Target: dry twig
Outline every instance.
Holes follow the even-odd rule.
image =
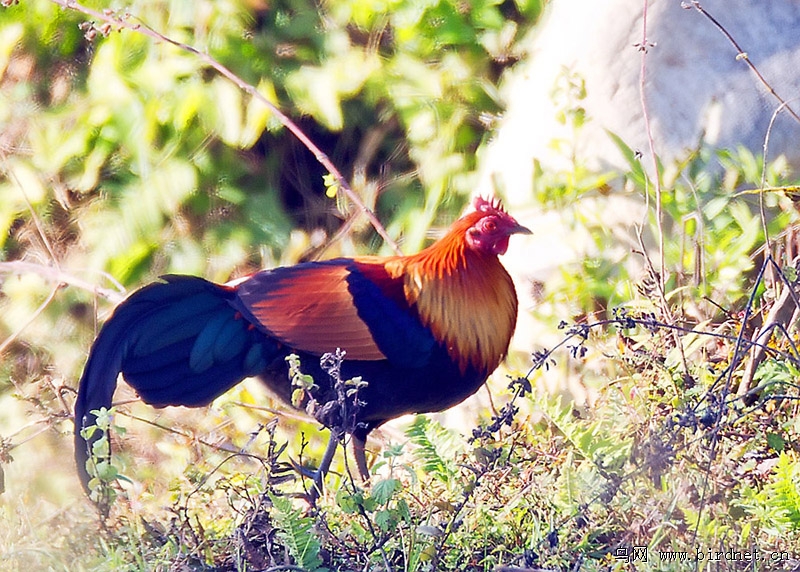
[[[119,284],[115,282],[116,290],[101,287],[73,275],[57,267],[19,260],[0,262],[0,273],[21,274],[36,274],[49,281],[59,284],[65,284],[86,290],[104,298],[115,304],[119,303],[124,299],[125,291]]]

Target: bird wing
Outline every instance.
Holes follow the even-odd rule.
[[[400,366],[412,366],[424,364],[435,344],[433,334],[419,320],[406,301],[401,278],[391,277],[381,262],[369,260],[336,259],[331,261],[309,263],[259,272],[237,286],[238,302],[237,307],[254,325],[291,348],[318,355],[340,348],[346,351],[346,359],[372,361],[387,359]]]

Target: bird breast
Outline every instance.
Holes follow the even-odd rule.
[[[452,359],[457,363],[463,373],[470,366],[488,376],[499,364],[505,356],[516,324],[517,314],[517,299],[512,280],[495,256],[466,251],[460,263],[437,269],[428,264],[406,264],[403,269],[404,289],[408,303],[416,309],[423,323],[430,328],[437,340],[444,345]]]

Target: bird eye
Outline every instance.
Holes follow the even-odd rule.
[[[495,231],[497,227],[496,223],[492,220],[487,220],[484,225],[485,230],[489,232],[493,232]]]

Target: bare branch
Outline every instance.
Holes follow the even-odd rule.
[[[768,81],[763,76],[749,58],[747,52],[743,50],[737,42],[721,23],[717,20],[703,8],[698,0],[691,0],[691,6],[711,21],[714,26],[727,38],[737,51],[736,59],[744,61],[771,95],[777,99],[781,106],[786,108],[793,118],[800,124],[800,117],[774,89]]]
[[[656,216],[657,220],[660,267],[658,280],[660,289],[663,293],[665,287],[666,275],[664,245],[663,220],[663,207],[661,197],[661,179],[655,145],[651,127],[646,95],[645,90],[647,65],[647,55],[650,48],[655,46],[648,41],[647,30],[648,0],[643,0],[642,25],[642,41],[635,46],[639,50],[641,55],[639,85],[640,104],[641,106],[650,155],[653,165]]]
[[[2,355],[7,348],[12,344],[31,323],[33,323],[36,319],[54,299],[60,287],[58,284],[51,292],[45,300],[33,313],[30,318],[5,340],[0,345],[0,355]]]
[[[19,260],[11,261],[0,262],[0,273],[21,274],[30,273],[38,275],[49,281],[59,284],[66,284],[80,288],[107,299],[114,304],[121,302],[124,298],[125,291],[118,283],[114,283],[120,290],[115,290],[104,288],[92,283],[79,278],[59,268]]]
[[[649,42],[647,32],[648,0],[643,0],[642,25],[642,36],[641,43],[636,46],[639,50],[641,55],[639,83],[639,90],[640,100],[650,156],[652,161],[656,215],[657,234],[659,249],[659,272],[655,271],[646,249],[641,232],[638,233],[640,247],[644,255],[646,265],[655,282],[662,313],[670,323],[675,323],[675,318],[666,299],[666,274],[665,243],[663,225],[663,213],[661,177],[650,120],[645,89],[647,68],[647,58],[649,49],[655,46]],[[681,355],[684,372],[688,374],[689,370],[682,343],[677,332],[673,332],[673,340]],[[645,175],[645,184],[649,178]]]

